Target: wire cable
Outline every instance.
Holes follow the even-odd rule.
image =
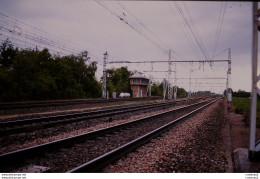
[[[227,4],[227,2],[225,2],[225,6],[223,12],[223,14],[222,12],[222,8],[223,10],[222,6],[224,2],[222,2],[219,16],[218,24],[216,33],[215,37],[215,41],[212,52],[212,58],[216,57],[215,56],[215,55],[217,48],[219,40],[220,35],[223,22],[224,17],[225,15]],[[222,14],[222,15],[221,17],[221,12]]]
[[[168,49],[164,49],[160,44],[153,39],[149,38],[146,34],[139,30],[133,25],[128,22],[125,17],[122,17],[111,10],[101,3],[100,1],[96,0],[94,1],[96,2],[105,9],[113,15],[116,16],[119,20],[123,22],[127,25],[134,31],[141,35],[142,36],[147,40],[150,42],[161,51],[162,51],[163,54],[168,54]]]

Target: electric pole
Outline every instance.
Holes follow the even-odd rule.
[[[191,77],[192,69],[190,69],[189,78],[189,91],[188,98],[192,97],[191,96]]]
[[[106,52],[102,55],[104,55],[103,68],[103,78],[102,93],[102,98],[105,99],[106,99],[107,95],[106,94],[106,60],[108,56],[108,53]]]
[[[231,88],[231,50],[232,49],[228,48],[228,65],[227,78],[227,82],[226,93],[227,99],[230,103],[232,100],[232,92],[230,86]]]
[[[168,99],[171,100],[172,100],[172,89],[170,81],[171,71],[171,50],[169,50],[169,55],[168,70]]]
[[[153,78],[149,77],[149,81],[147,91],[148,96],[147,94],[147,96],[151,97],[151,92],[152,80],[151,79]]]
[[[168,81],[164,80],[163,85],[163,100],[165,100],[166,93],[167,87],[167,82]]]
[[[253,2],[252,5],[252,21],[253,25],[252,32],[253,33],[252,38],[252,63],[251,61],[252,69],[252,87],[251,92],[250,121],[250,131],[249,152],[249,160],[252,161],[260,161],[260,147],[259,140],[256,145],[256,118],[257,98],[257,93],[259,93],[259,90],[257,86],[257,83],[260,79],[260,75],[257,75],[257,70],[258,62],[257,64],[258,58],[258,39],[259,21],[258,19],[259,15],[258,2]]]
[[[173,67],[175,67],[174,72],[174,77],[175,75],[174,80],[174,84],[175,82],[174,89],[174,100],[177,100],[177,67],[176,69],[177,63],[174,63],[175,66]]]
[[[189,89],[188,98],[192,97],[191,96],[191,79],[192,67],[192,63],[190,63],[190,67],[189,78]]]

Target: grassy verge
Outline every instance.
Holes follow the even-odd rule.
[[[247,126],[249,126],[250,116],[250,100],[249,98],[233,97],[232,100],[232,104],[236,113],[242,114],[244,117],[245,122]],[[256,124],[257,128],[260,128],[260,100],[258,100],[257,103],[257,119]]]

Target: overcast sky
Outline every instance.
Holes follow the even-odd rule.
[[[228,59],[228,53],[227,48],[231,48],[232,69],[231,82],[232,89],[236,91],[239,89],[250,91],[251,73],[252,7],[251,2],[215,2],[191,2],[145,1],[141,2],[137,1],[110,1],[66,0],[0,0],[0,12],[4,14],[67,40],[68,44],[72,47],[72,44],[80,50],[88,50],[91,54],[92,60],[98,61],[98,69],[97,78],[99,79],[102,73],[103,53],[107,51],[109,55],[108,61],[116,61],[120,60],[137,61],[153,60],[160,61],[169,59],[168,53],[163,53],[163,50],[172,50],[172,60],[206,60],[205,53],[209,60]],[[183,64],[177,63],[177,78],[189,78],[189,68],[194,69],[192,73],[192,78],[213,77],[226,77],[227,67],[227,63],[201,64]],[[192,90],[211,90],[219,93],[225,89],[225,80],[193,80]],[[167,64],[161,63],[155,63],[153,64],[139,65],[129,64],[108,65],[107,68],[126,66],[133,71],[155,70],[165,71],[169,70]],[[159,81],[157,78],[167,78],[166,73],[145,73],[145,75]],[[177,79],[177,85],[189,90],[188,80]],[[216,34],[221,24],[221,29],[218,40],[218,44],[214,55],[221,54],[212,59],[214,46],[216,43]],[[188,22],[192,30],[199,43],[194,39],[186,22]],[[186,20],[182,17],[181,13],[186,16]],[[174,78],[174,72],[170,77]]]

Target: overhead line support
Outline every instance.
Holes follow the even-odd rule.
[[[260,161],[260,144],[258,140],[256,143],[256,121],[257,99],[257,93],[260,94],[260,90],[257,86],[257,84],[259,80],[259,76],[257,75],[258,57],[258,39],[259,21],[258,19],[260,14],[259,11],[258,6],[258,2],[253,2],[252,5],[252,25],[253,23],[252,32],[252,63],[251,61],[252,69],[252,80],[251,95],[250,116],[250,129],[249,148],[248,153],[250,162],[251,161]]]
[[[108,53],[106,52],[102,55],[104,55],[103,68],[103,76],[102,91],[102,98],[105,99],[107,98],[107,95],[106,92],[107,94],[106,89],[106,63],[107,65],[106,59],[107,61]]]
[[[170,82],[171,70],[171,50],[169,50],[169,54],[168,69],[168,99],[171,100],[172,100],[172,87]]]
[[[206,60],[208,61],[202,60],[190,60],[186,61],[184,60],[174,61],[174,63],[206,63],[221,62],[227,62],[230,60],[226,59],[228,60]],[[108,64],[123,63],[130,63],[128,64],[133,63],[169,63],[169,59],[168,61],[163,60],[165,61],[154,60],[156,61],[112,61],[108,62]]]

